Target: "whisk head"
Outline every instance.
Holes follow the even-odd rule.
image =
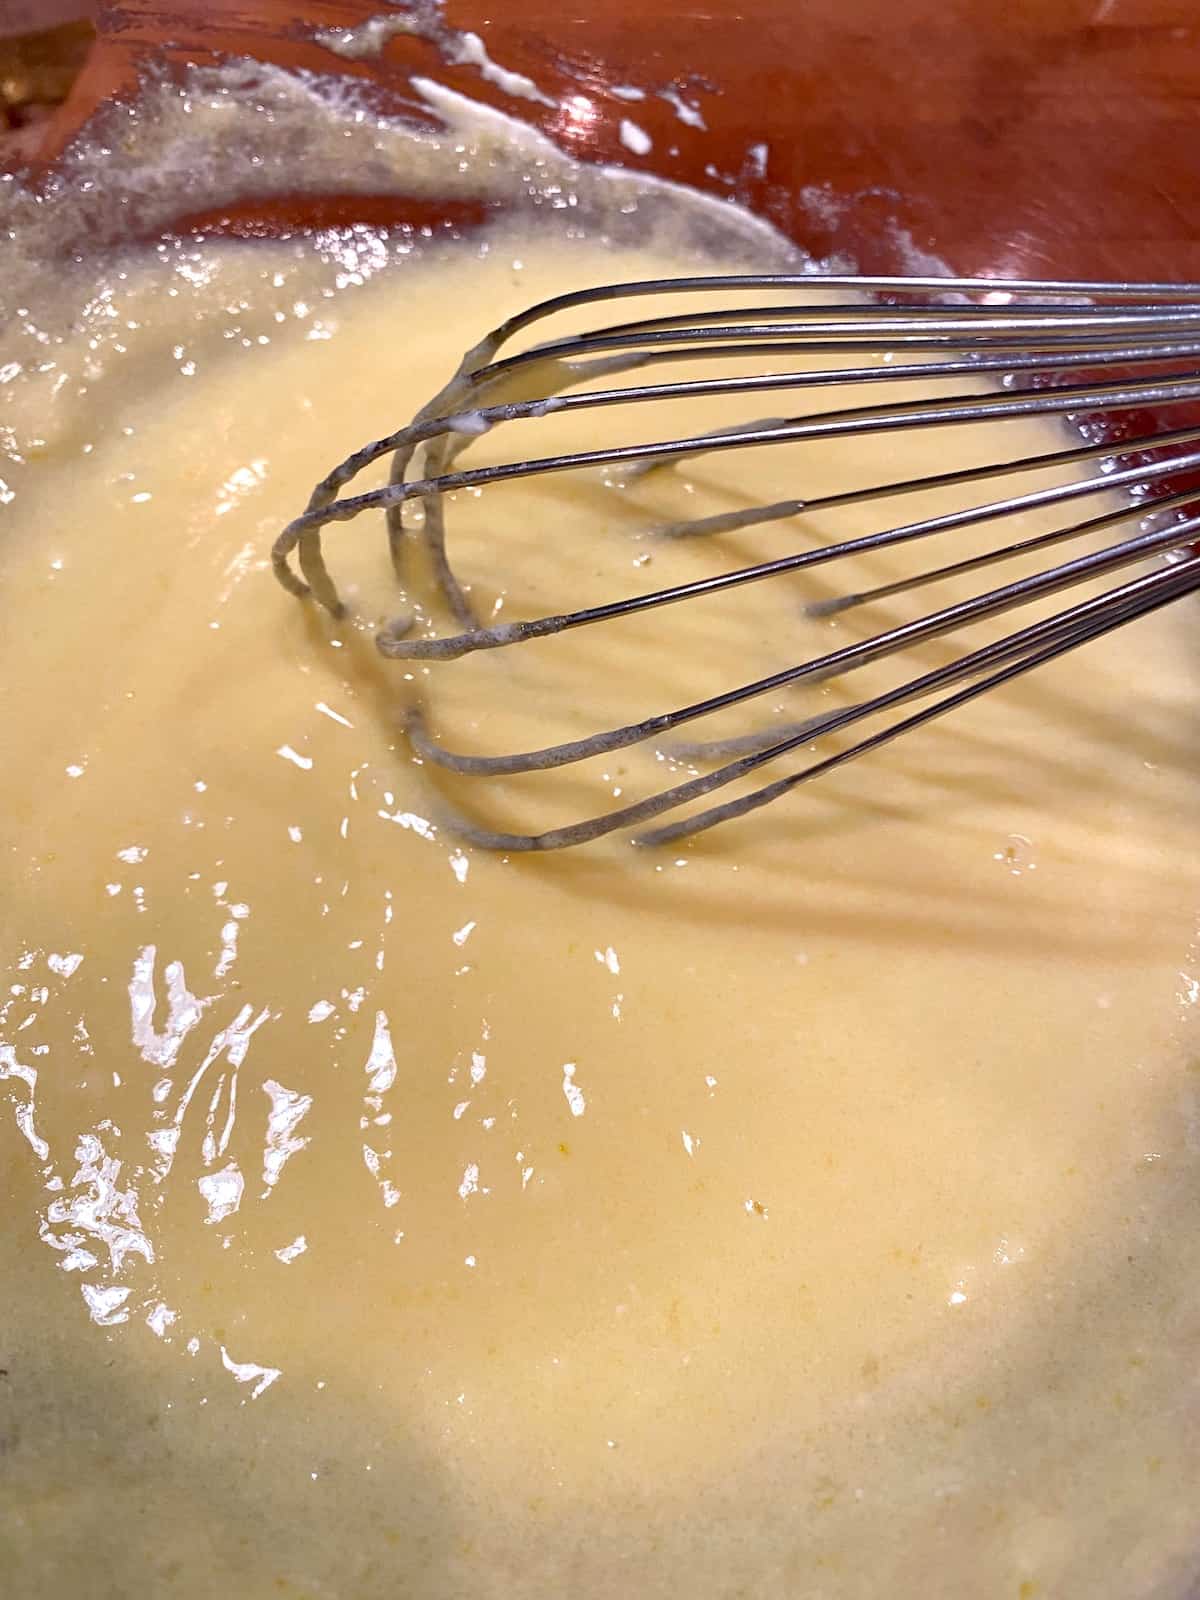
[[[537,832],[502,831],[457,818],[453,824],[470,842],[505,851],[559,849],[621,830],[642,843],[667,843],[746,813],[1200,587],[1200,285],[771,274],[660,279],[593,288],[545,301],[509,319],[467,353],[454,376],[408,425],[358,450],[327,474],[272,549],[279,582],[340,616],[346,607],[325,563],[322,537],[332,524],[382,509],[394,573],[407,589],[411,546],[423,549],[451,627],[414,637],[410,615],[382,624],[375,638],[380,655],[401,662],[438,662],[609,624],[595,659],[620,646],[620,620],[898,549],[919,554],[915,569],[888,581],[848,585],[805,606],[809,619],[881,614],[895,597],[944,584],[957,597],[843,644],[834,641],[776,670],[608,728],[515,754],[461,754],[433,739],[418,704],[408,709],[407,730],[420,759],[465,779],[560,769],[644,743],[690,768],[688,777],[607,811]],[[998,429],[979,429],[979,461],[867,483],[856,477],[813,493],[737,504],[704,517],[662,520],[649,531],[657,541],[686,541],[720,554],[699,576],[512,621],[482,622],[449,554],[446,498],[501,483],[569,472],[618,473],[623,487],[676,465],[774,446],[843,451],[870,437],[911,441],[1037,416],[1077,425],[1037,454],[997,454]],[[797,720],[683,745],[680,730],[800,685],[817,685],[892,658],[909,670],[877,693]],[[529,429],[552,418],[597,419],[617,408],[631,437],[539,455]],[[647,441],[656,409],[682,401],[717,403],[724,420],[715,428]],[[629,300],[641,315],[508,348],[548,318],[611,316],[613,303]],[[471,467],[459,461],[477,439],[519,422],[515,458]],[[740,564],[729,538],[767,528],[780,553]],[[864,531],[814,542],[813,523],[849,507]],[[390,481],[365,493],[342,495],[354,476],[385,460]],[[934,492],[945,509],[903,520],[906,497]],[[949,640],[952,654],[916,671],[922,645]],[[1021,609],[1027,618],[983,638],[969,630]],[[1005,519],[1032,515],[1039,531],[1004,540]],[[739,419],[733,407],[765,401],[787,414]],[[823,755],[821,746],[863,723],[872,731]],[[979,588],[962,597],[961,580],[977,573]],[[419,504],[424,514],[418,532],[407,515]]]

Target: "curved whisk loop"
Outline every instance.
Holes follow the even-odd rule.
[[[1200,471],[1200,427],[1186,409],[1200,403],[1200,285],[771,274],[648,280],[589,289],[547,300],[508,319],[467,353],[450,381],[407,425],[366,445],[329,471],[272,548],[273,569],[283,586],[341,616],[344,605],[326,564],[322,538],[336,524],[382,509],[393,567],[404,581],[405,507],[419,501],[434,578],[459,631],[433,638],[409,638],[407,616],[382,624],[377,647],[387,659],[440,661],[551,636],[890,548],[910,545],[1036,510],[1065,516],[1051,531],[936,563],[903,580],[856,589],[809,606],[809,614],[827,616],[1097,535],[1143,517],[1149,495],[1160,513],[1153,527],[766,677],[608,731],[512,755],[479,756],[447,750],[431,739],[418,712],[409,715],[409,735],[422,758],[463,778],[551,770],[646,742],[721,765],[617,810],[535,835],[490,830],[457,818],[452,825],[469,842],[506,851],[559,849],[625,829],[643,843],[666,843],[741,815],[1199,587],[1200,563],[1190,552],[1200,533],[1188,477]],[[932,489],[963,492],[956,509],[641,594],[499,625],[481,627],[449,558],[443,502],[454,491],[577,469],[618,466],[631,478],[704,456],[777,444],[819,443],[1037,416],[1072,418],[1135,419],[1118,442],[1106,433],[1044,453],[767,503],[657,526],[659,538],[699,539],[845,506],[864,507]],[[839,711],[764,733],[683,746],[661,744],[686,724],[794,684],[820,682],[1135,564],[1168,555],[1181,558],[962,654],[952,662]],[[691,436],[537,455],[476,467],[458,465],[473,441],[507,423],[535,423],[551,414],[692,399],[820,396],[844,388],[857,402],[728,424]],[[787,295],[783,303],[711,304],[609,324],[502,353],[515,337],[549,318],[605,304],[667,295],[720,297],[761,291]],[[923,706],[856,743],[755,790],[665,824],[655,819],[696,802],[811,743],[915,701]],[[1067,482],[1022,493],[1004,493],[1004,479],[1052,466],[1078,470]],[[355,476],[390,457],[388,483],[365,493],[342,495]],[[870,402],[870,386],[902,380],[926,386],[923,395]],[[654,366],[702,363],[721,370],[649,382]],[[1117,506],[1076,518],[1077,503],[1117,494]],[[767,356],[786,370],[738,371],[738,363]],[[1137,432],[1146,411],[1182,424]]]

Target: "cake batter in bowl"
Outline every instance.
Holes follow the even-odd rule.
[[[11,189],[2,289],[6,336],[0,693],[6,736],[0,1022],[5,1272],[0,1533],[12,1594],[327,1595],[1062,1596],[1187,1594],[1195,1546],[1196,1137],[1195,616],[1178,605],[751,819],[664,855],[614,839],[551,859],[508,858],[463,846],[401,731],[406,706],[424,704],[448,744],[503,749],[564,737],[774,669],[847,622],[806,620],[815,576],[522,656],[409,671],[374,651],[373,621],[398,607],[381,528],[350,525],[330,552],[354,605],[339,624],[283,597],[269,575],[269,543],[330,463],[411,415],[500,316],[568,287],[696,270],[797,269],[805,254],[745,209],[576,159],[523,124],[422,81],[416,127],[344,85],[220,62],[152,81],[73,153],[49,202]],[[929,472],[968,447],[951,432],[851,450],[739,452],[638,481],[604,473],[456,496],[448,511],[476,606],[495,617],[630,588],[777,551],[778,529],[736,535],[719,551],[647,537],[655,522],[846,481]],[[251,151],[259,166],[238,185],[261,205],[285,169],[441,207],[458,225],[339,222],[252,240],[158,231],[178,210],[175,173],[192,160],[203,206]],[[500,797],[524,821],[656,781],[653,751]],[[143,242],[124,240],[111,182],[117,127]],[[1056,424],[1003,424],[999,454],[1052,448]],[[760,708],[766,721],[821,707],[833,686]],[[589,418],[563,447],[616,438],[629,420]],[[849,511],[787,535],[834,539],[855,526]],[[700,431],[726,415],[694,403],[670,427]]]

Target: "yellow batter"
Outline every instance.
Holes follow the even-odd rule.
[[[758,815],[666,855],[632,851],[622,838],[547,859],[466,850],[437,819],[444,796],[529,827],[596,809],[675,774],[651,752],[468,793],[414,764],[397,723],[415,697],[455,748],[502,750],[574,736],[759,675],[877,626],[881,617],[815,623],[799,609],[839,584],[825,573],[542,646],[427,670],[379,660],[367,623],[429,597],[395,595],[377,517],[332,531],[327,549],[357,615],[340,625],[282,595],[269,575],[268,545],[330,464],[400,422],[442,385],[463,346],[509,311],[567,287],[693,268],[698,249],[618,251],[543,219],[455,246],[357,236],[265,246],[175,246],[25,310],[2,473],[0,672],[2,857],[0,1549],[10,1595],[381,1596],[1054,1596],[1181,1594],[1195,1540],[1196,1440],[1187,1414],[1197,1333],[1195,1105],[1197,672],[1194,610],[1176,607]],[[969,445],[945,433],[919,443],[747,452],[632,483],[612,474],[503,487],[449,506],[454,555],[484,617],[533,615],[862,529],[861,513],[790,522],[701,547],[645,539],[648,524],[827,486],[953,466]],[[500,431],[471,449],[478,461],[644,433],[650,418],[592,414]],[[787,696],[706,731],[735,732],[839,702],[861,684]],[[701,406],[654,415],[654,436],[713,426],[726,413]],[[998,434],[995,454],[1051,449],[1058,435],[1027,423]]]

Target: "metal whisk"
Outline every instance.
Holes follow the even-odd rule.
[[[810,607],[825,614],[1115,529],[1113,542],[1065,560],[720,694],[581,739],[505,756],[461,755],[436,744],[415,712],[407,730],[422,758],[471,777],[552,769],[646,741],[658,745],[688,723],[790,685],[827,679],[1138,564],[1148,569],[860,702],[780,729],[692,748],[718,763],[713,769],[618,809],[536,835],[461,826],[472,842],[505,851],[559,849],[623,829],[645,844],[668,842],[743,815],[1100,636],[1200,588],[1200,411],[1186,411],[1200,396],[1200,285],[772,274],[666,279],[614,285],[553,298],[513,316],[467,353],[453,379],[408,425],[354,453],[327,475],[272,548],[274,571],[284,587],[341,615],[344,607],[323,559],[322,530],[375,508],[385,510],[392,561],[400,575],[409,539],[402,508],[416,498],[426,508],[422,531],[440,588],[460,630],[449,637],[407,638],[405,619],[383,625],[375,641],[385,658],[442,661],[595,624],[918,540],[1035,509],[1062,512],[1054,529],[957,560],[936,562],[913,578]],[[447,554],[443,497],[451,491],[581,467],[621,466],[636,472],[716,452],[1033,416],[1052,415],[1089,424],[1047,454],[732,511],[658,530],[677,537],[722,533],[838,506],[859,506],[929,488],[962,490],[962,508],[636,596],[497,626],[479,626]],[[793,394],[833,387],[851,392],[897,378],[927,382],[934,397],[773,417],[691,437],[528,458],[472,470],[454,465],[473,439],[500,425],[569,411],[697,397]],[[697,296],[695,312],[627,321],[500,355],[512,338],[547,317],[612,302],[668,295]],[[917,702],[919,706],[834,754],[802,763],[748,794],[645,827],[832,734]],[[714,364],[767,354],[788,370],[751,375],[727,371],[684,381],[612,383],[619,376],[682,360]],[[1078,468],[1067,484],[1004,497],[995,480],[1049,466]],[[390,455],[390,483],[369,493],[337,498],[362,468]],[[781,297],[773,304],[721,309],[722,298],[750,291]],[[1080,519],[1077,508],[1104,495],[1119,503]],[[423,450],[421,475],[408,476],[418,447]],[[604,388],[567,392],[599,379]]]

